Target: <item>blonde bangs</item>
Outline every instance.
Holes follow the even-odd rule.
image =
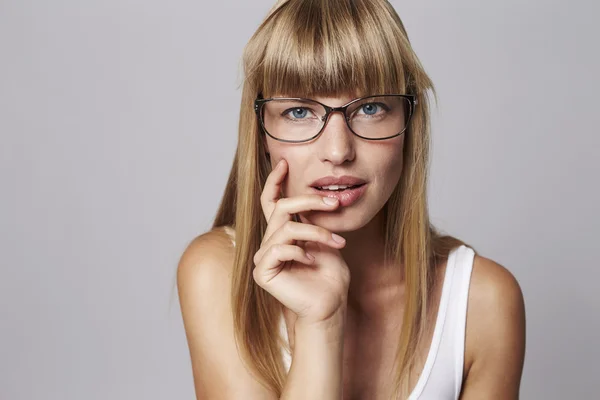
[[[278,95],[309,97],[314,95],[335,96],[343,94],[360,95],[395,93],[407,93],[405,63],[401,54],[409,41],[391,14],[382,14],[380,7],[377,11],[369,1],[291,1],[282,4],[263,22],[262,33],[253,39],[263,43],[246,48],[245,61],[247,82],[266,98]],[[251,51],[260,47],[262,51]]]

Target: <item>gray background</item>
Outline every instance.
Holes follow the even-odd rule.
[[[194,399],[189,357],[173,282],[178,259],[189,240],[208,228],[223,191],[236,144],[241,50],[272,4],[272,0],[170,1],[140,0],[54,1],[0,0],[0,400],[43,399]],[[525,293],[528,326],[527,355],[521,393],[524,399],[592,399],[597,385],[600,330],[598,326],[598,235],[599,109],[598,4],[591,1],[439,1],[392,1],[405,23],[415,49],[441,95],[439,107],[433,111],[434,142],[431,183],[431,214],[437,226],[472,243],[482,254],[503,264],[516,275]]]

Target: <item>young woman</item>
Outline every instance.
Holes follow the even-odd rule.
[[[412,49],[402,23],[392,6],[385,0],[279,0],[246,46],[238,146],[226,190],[212,230],[195,239],[183,254],[178,269],[178,288],[198,399],[459,399],[517,399],[524,358],[525,327],[523,298],[518,283],[504,267],[480,255],[458,239],[440,234],[429,222],[426,193],[429,144],[428,95],[434,88]]]

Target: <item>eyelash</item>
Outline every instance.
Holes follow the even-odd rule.
[[[375,105],[379,107],[385,111],[390,111],[389,107],[382,103],[378,103],[374,102],[372,103],[366,103],[360,106],[357,110],[357,111],[368,105]],[[314,114],[313,110],[307,107],[293,107],[295,108],[290,108],[286,110],[282,113],[282,116],[286,116],[291,112],[295,110],[306,110],[310,111],[314,116]],[[373,115],[363,114],[366,115],[370,118],[376,118],[379,116],[379,112],[378,114]],[[302,119],[294,118],[289,119],[293,121],[301,120]]]

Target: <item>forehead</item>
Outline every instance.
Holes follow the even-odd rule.
[[[291,93],[286,93],[276,94],[271,97],[299,98],[315,100],[324,104],[335,107],[344,105],[350,102],[355,99],[366,96],[368,95],[357,91],[353,92],[349,91],[348,92],[339,94],[313,94]]]

